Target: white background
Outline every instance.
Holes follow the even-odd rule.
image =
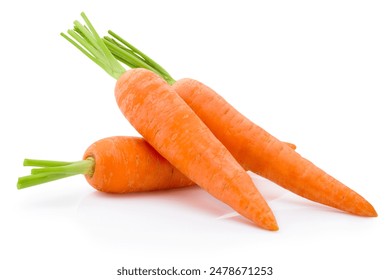
[[[171,267],[208,269],[212,266],[273,266],[275,275],[263,279],[389,279],[388,261],[389,243],[389,181],[390,135],[389,131],[390,55],[390,10],[387,1],[54,1],[4,1],[0,3],[1,49],[0,117],[1,123],[0,253],[1,257],[0,279],[120,279],[115,270],[122,267],[165,268]],[[153,193],[113,196],[96,193],[81,176],[20,191],[16,190],[16,178],[30,172],[21,166],[24,157],[60,160],[78,160],[89,145],[100,138],[115,135],[137,135],[118,110],[113,95],[115,81],[59,36],[60,32],[72,27],[72,21],[79,18],[80,11],[85,11],[102,36],[108,29],[113,29],[162,64],[175,78],[192,77],[208,84],[244,114],[279,138],[296,144],[300,153],[368,199],[378,211],[379,218],[362,218],[338,212],[300,198],[254,175],[257,185],[267,198],[281,226],[279,232],[269,232],[257,228],[239,217],[220,219],[233,211],[198,188]],[[258,279],[253,276],[241,276],[234,279]],[[213,276],[210,280],[230,278]],[[138,279],[157,279],[144,276]]]

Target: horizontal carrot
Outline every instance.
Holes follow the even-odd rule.
[[[32,174],[18,179],[17,188],[22,189],[36,185],[76,175],[83,174],[90,185],[96,189],[103,192],[119,194],[124,193],[143,192],[177,188],[194,185],[195,184],[175,168],[142,138],[138,137],[116,136],[98,140],[87,148],[81,161],[72,162],[37,160],[25,159],[24,166],[42,167],[31,169]]]
[[[152,68],[171,84],[173,88],[226,147],[244,168],[260,175],[297,194],[310,200],[357,215],[373,217],[378,215],[372,205],[360,195],[303,157],[263,129],[248,119],[213,90],[200,82],[192,79],[183,79],[176,81],[158,64],[132,45],[110,30],[111,37],[105,36],[105,43],[118,60],[133,68],[135,66],[131,63],[133,54],[143,58],[143,62]]]
[[[109,51],[86,16],[82,14],[87,27],[75,21],[75,29],[67,33],[74,39],[62,34],[65,38],[117,80],[115,88],[115,96],[119,107],[125,117],[152,147],[188,178],[218,199],[227,204],[243,216],[254,222],[257,226],[270,230],[277,230],[278,227],[273,213],[247,173],[226,148],[166,81],[154,72],[143,68],[134,69],[126,71],[116,60]]]
[[[155,191],[193,186],[195,184],[172,165],[163,157],[141,137],[127,136],[113,136],[98,140],[89,146],[85,152],[82,160],[73,162],[29,159],[25,159],[23,165],[33,167],[42,167],[32,169],[32,174],[18,179],[17,188],[22,189],[41,184],[77,175],[83,174],[90,185],[96,189],[103,192],[116,194]]]

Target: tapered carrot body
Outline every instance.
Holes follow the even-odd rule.
[[[194,185],[195,184],[175,168],[164,158],[153,149],[143,138],[137,137],[116,136],[102,139],[94,143],[86,150],[83,158],[86,159],[91,157],[95,160],[93,175],[86,174],[85,176],[90,185],[100,191],[111,193],[126,193],[151,191],[176,188]]]
[[[256,173],[305,198],[354,214],[364,216],[378,216],[372,205],[357,193],[334,178],[303,157],[244,116],[213,90],[205,85],[193,79],[182,79],[173,84],[173,88],[202,120],[214,134],[228,149],[244,168]]]
[[[275,218],[268,205],[257,189],[249,176],[225,147],[211,132],[208,128],[191,109],[163,79],[153,72],[142,68],[137,68],[125,72],[117,81],[115,89],[115,94],[118,105],[124,115],[144,138],[153,147],[174,166],[191,180],[217,198],[229,205],[239,213],[251,220],[260,227],[272,230],[278,229]]]

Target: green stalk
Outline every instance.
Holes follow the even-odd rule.
[[[116,59],[112,53],[109,50],[106,45],[100,37],[91,23],[87,17],[83,11],[81,15],[85,22],[86,26],[82,25],[79,21],[74,21],[74,30],[67,30],[68,36],[64,33],[60,33],[63,37],[77,48],[89,58],[98,65],[104,70],[111,76],[117,80],[126,70]]]
[[[67,165],[73,163],[71,162],[57,161],[41,160],[29,159],[25,159],[23,163],[23,166],[28,166],[43,167],[47,167],[62,166]]]
[[[132,68],[144,68],[150,70],[159,74],[159,72],[134,54],[130,52],[128,52],[117,45],[114,42],[106,40],[108,41],[105,41],[106,46],[110,49],[114,49],[116,54],[116,55],[113,56],[118,56],[124,59],[124,61],[129,61],[128,65]]]
[[[166,70],[160,65],[155,61],[148,56],[133,45],[131,44],[116,33],[109,29],[108,34],[110,35],[120,43],[124,46],[124,49],[128,51],[133,53],[141,58],[149,65],[164,76],[168,78],[170,80],[166,82],[173,81],[174,83],[174,80]],[[107,35],[105,38],[109,38]]]
[[[85,22],[85,26],[78,21],[74,21],[74,28],[67,31],[68,36],[64,33],[61,33],[62,38],[63,37],[104,70],[115,79],[117,79],[127,70],[121,65],[124,64],[131,68],[143,68],[154,72],[159,75],[171,85],[175,83],[175,81],[169,73],[159,64],[137,48],[125,40],[117,34],[110,30],[107,33],[111,36],[100,37],[90,21],[83,11],[81,15]]]
[[[31,174],[27,176],[19,177],[17,184],[17,189],[22,189],[33,186],[61,179],[68,177],[82,174],[92,176],[94,172],[95,164],[94,158],[90,157],[84,160],[72,162],[54,161],[27,159],[24,160],[24,166],[41,167],[31,169]]]
[[[31,174],[40,174],[44,173],[48,174],[48,173],[52,174],[55,173],[72,174],[76,175],[77,174],[86,174],[91,173],[91,159],[89,160],[83,160],[71,163],[66,165],[60,166],[47,167],[35,168],[31,170]]]
[[[80,13],[85,22],[85,26],[78,21],[74,21],[74,28],[67,31],[68,36],[64,33],[60,33],[63,37],[104,70],[115,79],[118,79],[126,70],[121,63],[125,64],[131,68],[143,68],[154,72],[159,75],[170,84],[173,84],[175,81],[165,69],[145,54],[112,31],[107,32],[113,37],[100,37],[90,21],[84,13]]]
[[[160,75],[164,79],[171,85],[176,82],[174,78],[160,65],[155,61],[148,56],[133,45],[114,32],[110,30],[108,32],[111,36],[105,36],[103,39],[111,53],[120,61],[128,66],[132,68],[141,67],[151,70]],[[134,63],[134,60],[140,60],[144,63],[140,64]],[[146,63],[147,67],[144,66]]]

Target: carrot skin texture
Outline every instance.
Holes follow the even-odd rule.
[[[192,79],[182,79],[173,84],[173,88],[204,122],[214,134],[228,149],[237,160],[244,168],[260,175],[297,194],[310,200],[336,208],[343,211],[362,216],[374,217],[378,215],[372,205],[361,196],[301,156],[285,143],[280,141],[245,117],[213,90],[200,82]]]
[[[102,139],[89,146],[85,152],[83,158],[93,157],[95,161],[95,166],[93,176],[85,175],[86,179],[91,186],[100,191],[108,193],[127,193],[152,191],[170,189],[194,185],[195,184],[175,168],[164,158],[155,151],[144,139],[137,137],[116,136]]]
[[[115,89],[117,104],[126,118],[151,146],[181,172],[191,180],[218,199],[226,203],[243,216],[251,220],[257,225],[265,229],[274,230],[278,229],[277,223],[271,210],[249,176],[225,147],[215,137],[208,128],[167,83],[158,75],[148,70],[138,68],[126,71],[117,81]]]

